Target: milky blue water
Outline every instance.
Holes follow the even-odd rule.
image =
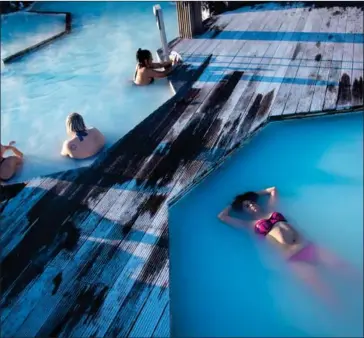
[[[154,53],[161,45],[160,38],[152,8],[158,2],[39,2],[32,9],[47,11],[68,11],[72,13],[72,33],[59,40],[10,65],[6,65],[1,75],[1,142],[7,144],[10,140],[15,140],[19,149],[25,153],[25,162],[23,170],[13,181],[21,181],[37,176],[88,165],[94,160],[80,161],[63,158],[59,155],[62,143],[66,139],[65,120],[68,114],[75,111],[83,115],[87,125],[97,127],[105,134],[108,148],[173,95],[167,80],[161,80],[148,87],[137,87],[132,84],[135,67],[135,54],[138,47],[149,49]],[[178,34],[175,4],[168,2],[160,3],[163,10],[168,41],[174,39]],[[25,15],[20,15],[18,24],[13,15],[11,23],[23,25],[30,29],[30,24],[21,19]],[[14,39],[19,37],[18,33],[25,30],[14,27],[15,34]],[[9,26],[5,43],[11,43]],[[39,33],[41,25],[35,25],[35,34]]]
[[[363,112],[351,115],[272,123],[259,133],[235,155],[172,208],[170,214],[170,246],[172,335],[182,337],[190,336],[201,337],[231,336],[260,337],[356,337],[363,336],[363,288],[362,284],[363,254]],[[351,280],[340,270],[323,271],[324,280],[335,292],[340,302],[336,310],[327,307],[300,281],[294,276],[276,250],[251,232],[232,228],[220,222],[216,216],[238,193],[275,186],[278,190],[277,208],[299,229],[309,238],[352,264],[360,273],[361,277]]]

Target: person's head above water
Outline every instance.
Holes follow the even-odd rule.
[[[87,129],[82,116],[79,114],[74,112],[69,115],[68,116],[66,120],[66,125],[67,133],[69,134],[81,132],[85,131]]]
[[[257,203],[259,195],[257,193],[253,192],[246,192],[246,193],[239,195],[237,195],[231,205],[234,211],[245,211],[250,213],[254,213],[258,211],[259,208]]]
[[[153,61],[152,54],[149,50],[143,50],[140,48],[139,48],[136,54],[136,58],[138,63],[142,66],[147,67]]]

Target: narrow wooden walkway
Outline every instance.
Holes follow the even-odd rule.
[[[299,112],[311,112],[311,106],[335,110],[362,104],[362,96],[353,90],[353,77],[359,80],[363,65],[359,58],[357,35],[349,42],[312,42],[292,41],[295,32],[314,32],[316,39],[323,37],[324,31],[349,34],[362,30],[362,11],[354,8],[339,9],[321,9],[296,8],[291,10],[273,11],[239,12],[218,16],[208,38],[180,41],[173,47],[183,53],[188,67],[182,67],[179,74],[186,77],[180,86],[177,94],[121,139],[90,168],[65,172],[33,180],[15,197],[4,206],[0,217],[2,282],[1,317],[1,334],[5,337],[55,336],[94,337],[110,336],[153,337],[166,337],[170,335],[167,203],[184,191],[194,180],[210,170],[242,141],[247,139],[272,116],[300,116]],[[255,32],[254,38],[267,31],[275,32],[265,41],[250,40],[248,32]],[[350,77],[350,100],[346,100],[349,84],[343,72]],[[230,32],[225,39],[218,39],[223,32]],[[318,53],[322,55],[320,61],[312,61]],[[327,86],[318,86],[317,81],[323,81]],[[352,53],[345,49],[343,45],[351,47]],[[320,66],[312,68],[311,63]]]

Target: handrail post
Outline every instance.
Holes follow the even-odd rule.
[[[158,29],[159,29],[161,40],[163,53],[161,62],[162,61],[167,61],[167,59],[169,55],[168,43],[167,42],[165,27],[164,22],[162,10],[160,5],[158,4],[154,6],[153,7],[153,12],[156,18],[157,24]]]
[[[201,34],[203,29],[202,20],[202,6],[201,1],[178,1],[176,4],[177,8],[177,12],[179,31],[179,35],[181,38],[185,38],[189,39],[193,38],[197,34]]]

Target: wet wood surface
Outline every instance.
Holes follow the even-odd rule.
[[[180,195],[204,174],[212,169],[270,119],[307,116],[327,108],[330,114],[348,107],[362,105],[362,46],[360,36],[354,34],[362,30],[363,11],[337,7],[312,9],[299,7],[268,11],[240,11],[223,14],[211,21],[209,31],[201,38],[174,41],[173,48],[181,53],[185,62],[170,79],[176,82],[177,94],[164,104],[110,148],[89,168],[64,172],[32,180],[17,190],[17,195],[3,205],[0,217],[2,276],[1,323],[2,337],[18,336],[97,337],[103,336],[166,337],[170,332],[168,229],[168,202]],[[311,33],[322,41],[303,41],[307,35],[302,35],[296,42],[297,33]],[[331,33],[350,34],[339,36],[344,42],[333,42],[328,38]],[[259,32],[246,40],[247,32]],[[262,32],[273,32],[267,39]]]

